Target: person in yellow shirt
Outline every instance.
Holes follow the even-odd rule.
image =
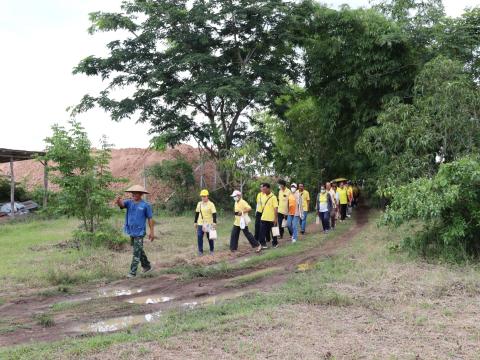
[[[203,254],[203,237],[205,232],[209,243],[210,253],[212,256],[214,253],[214,240],[209,239],[209,234],[210,230],[215,229],[217,220],[216,213],[216,209],[214,203],[209,200],[209,191],[205,189],[200,192],[200,196],[202,200],[198,203],[195,211],[195,215],[194,226],[196,230],[197,236],[198,253],[201,257]]]
[[[339,198],[341,221],[345,220],[347,211],[348,202],[348,198],[347,189],[344,182],[341,182],[340,186],[341,187],[337,189],[337,193]]]
[[[230,241],[230,249],[233,253],[238,250],[238,243],[240,231],[243,231],[243,233],[249,242],[252,248],[256,248],[256,252],[260,252],[262,247],[259,243],[250,232],[248,228],[248,224],[244,223],[244,227],[242,230],[241,222],[243,216],[243,221],[245,221],[245,217],[251,209],[250,205],[242,198],[242,193],[236,189],[231,195],[235,202],[234,208],[235,216],[234,224],[232,229]]]
[[[283,180],[279,180],[278,183],[279,187],[278,200],[279,204],[278,209],[278,222],[280,233],[280,238],[283,239],[284,233],[284,229],[283,222],[287,223],[288,215],[288,202],[289,196],[291,192],[286,186],[286,182]],[[291,236],[290,228],[287,226],[289,230]]]
[[[307,221],[307,217],[309,209],[310,201],[310,196],[309,191],[305,190],[303,182],[298,184],[299,188],[299,193],[302,198],[303,210],[304,210],[303,214],[303,218],[301,220],[301,233],[305,235]]]
[[[254,236],[257,241],[259,241],[260,227],[263,208],[262,201],[264,197],[263,190],[263,182],[260,186],[260,192],[257,194],[256,199],[256,203],[255,224],[255,229]]]
[[[353,195],[353,189],[351,181],[348,181],[347,184],[347,194],[348,200],[347,213],[347,217],[350,218],[352,213]]]
[[[271,187],[269,183],[263,183],[263,192],[264,196],[263,201],[263,208],[260,227],[259,241],[263,249],[267,249],[267,241],[270,241],[272,228],[278,224],[278,200],[276,196],[271,192]],[[278,241],[277,236],[273,237],[272,246],[277,249],[278,246]]]

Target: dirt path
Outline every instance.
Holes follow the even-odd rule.
[[[252,268],[235,270],[224,276],[202,279],[197,279],[187,282],[179,281],[175,276],[169,275],[131,280],[123,280],[113,283],[102,289],[91,289],[78,297],[61,296],[50,298],[33,297],[20,299],[0,306],[0,318],[4,317],[17,324],[21,324],[18,328],[0,337],[0,347],[34,341],[52,341],[68,337],[81,336],[89,333],[114,331],[152,321],[159,317],[161,312],[174,308],[189,308],[201,305],[214,303],[246,294],[257,290],[268,291],[284,282],[292,272],[297,270],[298,265],[313,262],[319,259],[333,255],[347,244],[368,222],[368,209],[364,207],[357,210],[354,217],[355,223],[343,234],[321,243],[321,245],[305,252],[263,262]],[[76,302],[81,306],[85,305],[85,310],[72,313],[61,311],[55,314],[53,326],[46,328],[41,326],[32,320],[35,316],[44,313],[60,302]],[[232,288],[231,284],[236,278],[247,275],[254,276],[262,271],[269,271],[268,276],[259,276],[258,281],[241,286]],[[255,255],[250,252],[229,260],[233,262],[238,262]],[[307,229],[307,234],[319,231],[319,225],[311,224]],[[109,303],[111,307],[105,307],[105,303]],[[285,244],[285,239],[281,244]]]

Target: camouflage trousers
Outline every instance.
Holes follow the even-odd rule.
[[[130,275],[136,275],[137,269],[140,262],[143,269],[150,269],[151,265],[147,258],[147,257],[143,248],[143,243],[144,237],[131,237],[131,244],[133,247],[133,256],[131,265],[130,270]]]

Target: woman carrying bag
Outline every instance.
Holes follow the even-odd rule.
[[[240,232],[242,231],[252,247],[252,248],[256,248],[256,253],[260,252],[262,247],[252,234],[249,232],[248,226],[250,219],[248,213],[251,209],[250,205],[243,199],[240,191],[236,190],[231,195],[235,202],[234,208],[235,216],[234,224],[232,229],[230,241],[230,249],[233,253],[238,250],[238,243]]]
[[[198,251],[198,255],[201,256],[203,255],[203,237],[205,232],[209,243],[210,252],[210,256],[214,254],[214,241],[216,238],[216,223],[217,217],[215,205],[208,198],[209,194],[208,190],[205,189],[200,192],[201,201],[197,205],[195,213],[194,228],[195,226],[197,237]]]

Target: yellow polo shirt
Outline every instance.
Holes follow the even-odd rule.
[[[235,202],[234,211],[235,213],[240,212],[247,212],[251,210],[251,208],[249,204],[243,199],[241,199],[237,202]],[[235,215],[234,225],[236,226],[240,226],[240,222],[241,216]]]
[[[262,203],[264,195],[262,192],[260,192],[257,194],[256,201],[256,212],[260,212],[260,214],[263,210],[263,205]]]
[[[288,215],[288,202],[291,192],[289,189],[285,188],[285,190],[279,190],[278,201],[279,205],[278,206],[278,213],[285,215]]]
[[[348,203],[348,199],[347,190],[346,188],[342,189],[343,188],[337,188],[337,192],[339,195],[339,203],[343,205],[344,205]]]
[[[213,214],[216,213],[216,209],[214,204],[210,201],[209,200],[206,204],[202,201],[200,201],[197,205],[196,210],[199,214],[197,225],[202,225],[213,224]]]
[[[304,192],[300,192],[301,197],[302,195],[303,210],[308,212],[309,208],[310,196],[309,192],[306,190],[302,191]]]
[[[275,213],[274,209],[279,207],[278,206],[278,201],[276,196],[272,193],[269,195],[264,195],[263,210],[261,220],[264,221],[269,221],[273,222],[275,219]]]

